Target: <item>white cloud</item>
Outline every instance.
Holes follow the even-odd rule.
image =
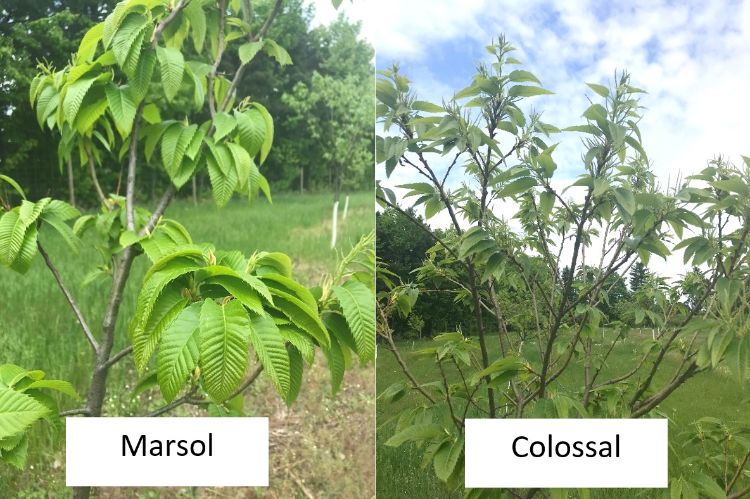
[[[328,25],[333,22],[341,12],[351,22],[362,22],[362,29],[361,33],[363,38],[371,43],[374,41],[375,25],[372,15],[372,7],[371,2],[344,0],[338,9],[334,8],[331,0],[305,0],[306,4],[314,6],[315,14],[312,20],[312,26]]]
[[[438,101],[437,95],[449,95],[453,89],[444,85],[449,76],[434,69],[430,51],[438,44],[466,38],[482,46],[503,32],[518,49],[518,55],[555,95],[536,98],[533,106],[544,111],[544,120],[562,126],[583,122],[579,115],[587,106],[585,82],[607,83],[616,70],[628,69],[634,85],[649,91],[640,101],[647,109],[640,125],[644,144],[661,185],[675,179],[679,170],[685,176],[702,169],[708,160],[720,153],[739,163],[741,154],[750,155],[749,127],[750,104],[750,2],[723,1],[709,2],[680,2],[637,0],[615,4],[583,0],[548,2],[536,0],[525,2],[479,0],[468,2],[414,0],[407,2],[377,1],[379,7],[368,22],[378,27],[374,39],[379,67],[395,59],[402,61],[402,70],[412,77],[416,90]],[[580,141],[572,134],[561,137],[563,144],[557,149],[557,161],[564,176],[571,179],[580,171]],[[465,74],[467,84],[471,75]]]

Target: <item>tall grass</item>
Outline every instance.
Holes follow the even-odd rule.
[[[325,273],[333,272],[338,252],[345,251],[374,227],[373,195],[365,192],[351,195],[348,218],[340,222],[337,250],[330,249],[332,194],[279,194],[274,197],[273,205],[261,199],[251,206],[245,201],[235,200],[221,210],[208,200],[196,206],[187,201],[176,201],[165,215],[184,224],[195,242],[210,242],[220,249],[240,250],[247,255],[255,251],[282,251],[292,258],[294,276],[309,286],[317,284]],[[32,369],[42,369],[51,377],[70,380],[81,394],[86,394],[92,362],[92,354],[68,306],[56,286],[52,276],[41,259],[37,258],[29,272],[23,276],[0,267],[0,364],[10,362]],[[37,494],[44,498],[53,490],[63,491],[62,439],[44,425],[37,425],[32,435],[28,471],[19,475],[6,465],[0,464],[0,497],[29,496]],[[86,236],[82,252],[73,255],[55,235],[43,232],[40,238],[96,332],[100,324],[110,282],[100,281],[84,287],[82,283],[86,275],[99,260],[92,237]],[[131,394],[137,377],[129,358],[115,366],[109,376],[105,413],[111,415],[135,415],[144,413],[144,405],[158,404],[159,394],[150,393],[134,398]],[[127,345],[127,327],[148,262],[140,256],[136,261],[126,289],[117,327],[115,352]],[[359,394],[349,400],[356,408],[372,402],[372,393],[365,393],[365,401]],[[266,406],[257,406],[252,410],[258,415],[278,402],[270,395]],[[76,407],[81,403],[61,398],[63,410]],[[313,375],[325,377],[325,361],[321,360],[322,368]],[[302,407],[314,412],[316,405],[302,401]],[[322,392],[328,390],[327,379],[317,387]],[[373,370],[370,366],[359,373],[360,377]],[[319,401],[325,397],[316,392],[312,398]],[[270,392],[273,388],[260,384]],[[321,404],[320,411],[328,410]]]
[[[429,468],[425,469],[420,465],[424,449],[407,444],[397,448],[386,447],[384,443],[393,433],[394,423],[393,418],[403,410],[421,403],[418,393],[412,392],[396,402],[389,404],[377,403],[377,493],[379,497],[397,498],[459,498],[463,495],[458,492],[450,493]],[[750,423],[750,414],[747,400],[750,395],[750,384],[741,384],[731,372],[722,368],[695,376],[689,380],[666,400],[659,409],[674,421],[669,430],[671,442],[679,447],[683,444],[679,435],[692,422],[702,417],[714,417],[729,421]],[[615,348],[602,373],[603,378],[626,372],[632,367],[633,360],[640,354],[639,342],[651,334],[632,331],[630,339]],[[438,380],[440,376],[432,359],[425,356],[416,356],[414,352],[427,346],[431,340],[401,341],[400,349],[417,380],[422,383]],[[390,351],[379,348],[377,360],[377,394],[394,383],[406,379]],[[626,489],[604,490],[592,490],[592,497],[599,499],[620,498],[660,498],[664,494],[658,489]],[[575,365],[566,371],[550,389],[564,391],[574,390],[582,384],[583,374],[582,365]],[[660,386],[667,381],[678,365],[680,357],[668,357],[654,384]],[[447,364],[446,374],[450,382],[459,382],[459,374]],[[488,346],[491,358],[498,358],[498,346],[492,343]],[[537,354],[528,344],[525,354],[528,359]],[[570,497],[578,497],[573,490]]]

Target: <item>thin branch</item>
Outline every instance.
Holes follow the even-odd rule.
[[[104,367],[108,369],[118,362],[123,358],[132,353],[133,349],[132,345],[127,347],[111,357],[105,364]]]
[[[388,325],[387,314],[379,304],[376,304],[379,313],[383,322],[382,323],[385,332],[381,332],[380,335],[385,338],[388,348],[393,354],[406,377],[408,378],[414,388],[426,398],[430,403],[435,404],[436,402],[434,398],[426,391],[413,375],[406,364],[394,342]]]
[[[270,27],[274,19],[278,14],[283,3],[283,0],[276,0],[274,5],[266,20],[258,32],[255,36],[248,34],[248,41],[255,42],[263,38]],[[225,111],[229,102],[244,74],[247,64],[241,64],[235,73],[229,88],[218,110]],[[251,21],[250,11],[251,7],[248,0],[243,11],[243,16],[248,25]]]
[[[248,388],[253,384],[263,370],[264,369],[262,364],[258,363],[257,367],[245,381],[226,399],[230,400],[244,392]]]
[[[126,222],[128,231],[135,231],[135,194],[136,172],[138,149],[137,151],[138,141],[138,131],[142,112],[145,101],[141,101],[136,111],[130,135],[129,157],[128,164],[128,171],[126,185]]]
[[[186,7],[189,0],[180,0],[180,1],[171,12],[170,14],[161,21],[154,31],[152,39],[152,43],[153,47],[156,47],[161,36],[163,31],[169,23],[171,23],[180,12]]]
[[[729,493],[734,486],[738,480],[745,466],[750,458],[750,450],[745,455],[743,459],[740,463],[735,472],[732,478],[728,484],[726,488],[726,492]]]
[[[42,246],[40,242],[37,242],[38,249],[44,260],[54,277],[60,289],[74,313],[86,337],[94,352],[98,351],[99,346],[85,318],[76,301],[62,279],[61,275]]]
[[[278,13],[282,4],[283,4],[283,0],[276,0],[273,8],[268,17],[254,38],[257,41],[264,37],[271,25],[274,19]]]
[[[86,415],[86,416],[90,415],[90,413],[89,409],[84,407],[85,408],[81,408],[64,411],[59,413],[58,416],[63,417],[78,415]]]
[[[654,408],[671,394],[676,389],[691,377],[700,372],[704,371],[706,368],[700,369],[693,361],[686,369],[683,373],[678,376],[670,383],[659,392],[647,399],[637,406],[634,409],[630,416],[632,418],[638,418],[644,415]]]
[[[441,377],[443,382],[443,386],[445,393],[445,397],[450,413],[452,419],[456,427],[459,432],[463,427],[463,421],[456,416],[454,410],[450,394],[450,390],[445,371],[442,364],[442,360],[436,355],[436,359],[439,366]]]
[[[93,157],[90,153],[90,151],[87,151],[88,161],[88,168],[97,196],[102,204],[107,207],[107,200],[105,195],[98,180],[97,176]]]
[[[735,493],[733,493],[727,496],[727,499],[738,499],[745,496],[750,495],[750,484],[748,484],[745,488]]]
[[[176,191],[175,187],[171,182],[169,186],[164,192],[151,216],[144,227],[140,230],[140,235],[145,235],[150,233],[155,227],[161,217],[164,213]]]
[[[208,96],[209,110],[212,118],[217,112],[214,94],[214,83],[223,54],[225,42],[224,41],[224,35],[226,12],[226,0],[220,0],[219,5],[219,18],[217,54],[211,69],[208,75],[208,85],[207,83]]]
[[[170,403],[163,406],[146,415],[149,417],[154,417],[159,416],[175,409],[180,406],[188,404],[193,405],[205,405],[209,403],[206,399],[200,398],[195,398],[198,386],[194,386],[189,392]],[[249,387],[253,384],[263,370],[263,366],[259,363],[255,370],[251,374],[232,394],[227,397],[227,401],[241,394]]]

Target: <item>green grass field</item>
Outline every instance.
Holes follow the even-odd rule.
[[[426,499],[439,498],[460,498],[461,494],[450,494],[443,484],[436,479],[431,469],[422,469],[421,464],[423,449],[410,444],[405,444],[398,448],[385,447],[384,443],[393,433],[393,425],[388,420],[405,409],[421,402],[418,393],[412,392],[392,404],[377,403],[377,497]],[[745,401],[750,395],[750,387],[741,385],[735,376],[721,366],[717,371],[700,374],[675,391],[660,407],[675,423],[670,429],[670,440],[681,445],[679,431],[698,418],[709,416],[731,421],[743,421],[750,424],[750,405]],[[440,375],[431,359],[412,353],[430,344],[430,340],[400,341],[399,348],[416,379],[423,383],[439,379]],[[632,367],[633,360],[640,354],[637,340],[651,334],[632,331],[631,339],[617,346],[607,363],[601,379],[626,372]],[[405,379],[400,368],[389,350],[379,344],[377,362],[377,392],[380,393],[392,384]],[[603,490],[595,491],[592,496],[600,499],[619,498],[651,498],[662,497],[662,492],[657,490],[620,489],[611,491]],[[582,384],[582,366],[578,365],[565,372],[551,388],[564,391]],[[678,359],[667,357],[664,368],[656,380],[657,385],[665,381],[677,365]],[[491,358],[496,358],[499,354],[496,342],[490,342],[489,349]],[[459,381],[458,373],[453,369],[446,372],[449,381]],[[529,350],[526,354],[529,358],[536,353]]]
[[[106,489],[98,497],[173,497],[189,493],[199,497],[295,497],[313,493],[317,497],[365,497],[373,495],[374,395],[374,366],[352,366],[337,397],[331,397],[327,366],[322,356],[306,374],[300,398],[293,407],[287,408],[263,377],[249,390],[244,408],[249,415],[271,416],[271,488],[264,490],[234,489],[166,490]],[[184,223],[196,243],[210,241],[219,249],[240,250],[249,255],[255,250],[283,251],[292,257],[295,276],[308,285],[315,285],[334,268],[338,255],[330,247],[332,194],[278,194],[272,205],[262,200],[251,206],[238,199],[219,211],[210,200],[196,206],[186,201],[175,202],[165,215]],[[92,354],[73,316],[42,260],[38,256],[31,269],[24,277],[4,268],[0,268],[0,363],[10,362],[32,369],[44,369],[49,377],[70,380],[82,395],[87,391]],[[21,474],[0,463],[0,497],[64,497],[64,440],[45,425],[38,424],[33,431],[27,470]],[[56,236],[42,234],[41,239],[93,326],[100,324],[109,282],[97,282],[84,288],[80,284],[99,257],[89,243],[80,254],[72,254]],[[158,391],[150,391],[134,398],[131,393],[137,376],[129,359],[118,364],[110,373],[105,413],[112,415],[139,415],[160,404]],[[374,229],[373,194],[357,193],[351,196],[347,220],[340,220],[337,250],[345,252],[363,235]],[[115,352],[127,345],[126,328],[148,262],[140,256],[129,281],[118,324]],[[62,410],[78,407],[80,402],[63,400]],[[178,414],[200,414],[200,410],[190,407]]]

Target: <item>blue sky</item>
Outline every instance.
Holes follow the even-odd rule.
[[[409,2],[385,1],[378,2],[378,14],[364,22],[378,24],[373,40],[379,68],[398,60],[404,72],[412,78],[414,88],[425,98],[439,101],[469,82],[477,61],[486,57],[483,47],[502,32],[518,49],[517,57],[557,95],[536,98],[534,106],[545,111],[546,120],[561,127],[580,122],[580,114],[587,106],[587,82],[607,83],[616,70],[628,69],[634,84],[650,92],[641,101],[648,108],[642,123],[645,146],[661,178],[678,169],[686,173],[702,168],[707,160],[719,153],[739,161],[739,154],[750,154],[750,125],[746,122],[750,107],[750,4],[736,1],[686,2],[659,1],[629,2],[592,2],[579,0],[560,2],[524,2],[469,0],[464,2],[413,0]],[[564,154],[563,173],[571,178],[576,172],[576,136],[561,137]]]
[[[397,61],[421,99],[439,102],[469,83],[477,62],[487,56],[483,46],[502,33],[518,49],[516,55],[555,95],[533,98],[533,107],[544,112],[544,120],[560,127],[584,122],[580,115],[595,95],[586,87],[585,82],[608,84],[616,70],[629,70],[633,84],[648,91],[640,101],[647,108],[640,124],[645,148],[662,186],[681,173],[683,177],[702,169],[710,158],[720,154],[739,164],[742,154],[750,156],[750,1],[701,1],[643,0],[612,2],[585,0],[550,1],[532,0],[355,0],[343,7],[351,19],[363,20],[364,34],[376,48],[376,65],[383,68]],[[580,138],[571,133],[557,137],[561,144],[556,151],[561,186],[580,173]],[[415,179],[409,172],[397,169],[393,177],[383,182],[391,187]],[[319,0],[322,21],[326,18],[326,0]],[[444,225],[439,215],[433,224]],[[378,168],[378,178],[383,178],[382,168]]]

